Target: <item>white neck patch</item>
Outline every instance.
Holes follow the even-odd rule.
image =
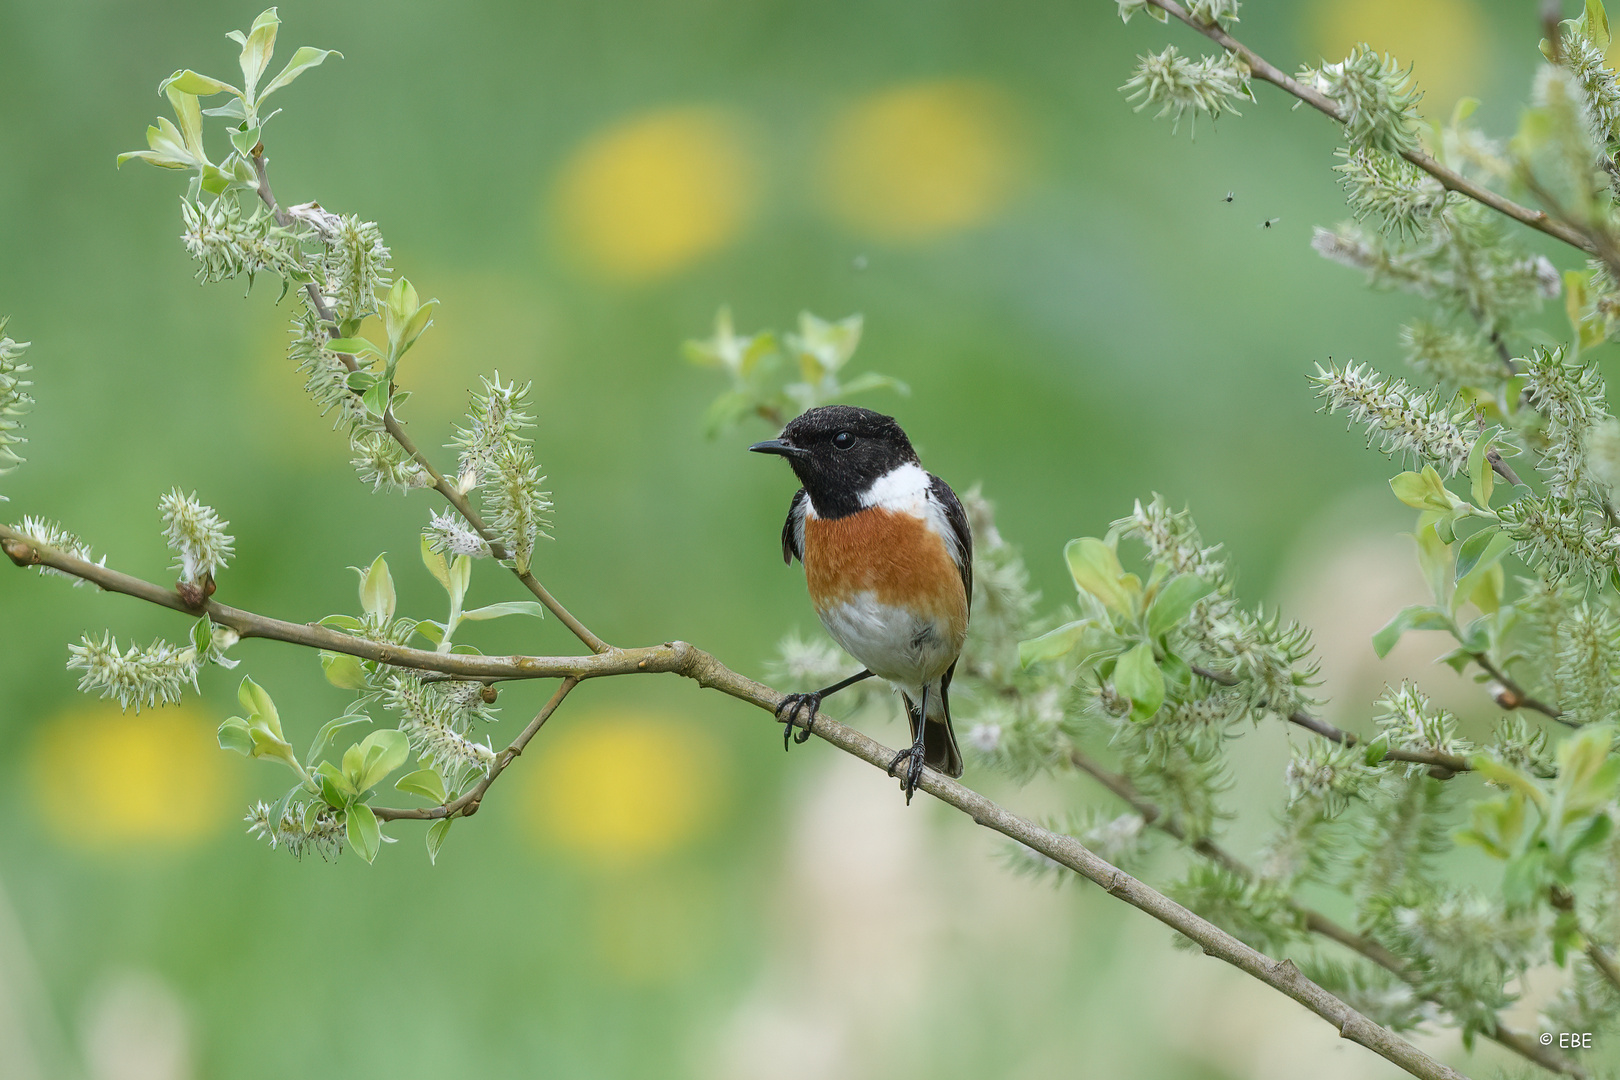
[[[920,517],[926,516],[926,506],[932,481],[928,473],[918,464],[911,462],[897,467],[876,480],[861,499],[863,507],[875,507],[897,513],[904,513]]]

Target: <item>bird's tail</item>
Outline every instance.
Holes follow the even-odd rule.
[[[917,705],[908,694],[901,694],[906,707],[913,743],[916,739],[919,723],[923,725],[925,765],[955,779],[963,774],[963,762],[951,722],[947,700],[940,686],[936,684],[929,688],[927,718],[920,717]]]

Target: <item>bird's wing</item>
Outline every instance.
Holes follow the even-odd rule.
[[[972,601],[973,549],[971,527],[965,511],[951,487],[939,477],[929,473],[931,482],[930,491],[931,498],[940,506],[955,543],[955,549],[952,554],[962,578],[969,607]]]
[[[803,562],[804,542],[804,519],[807,494],[802,487],[794,495],[782,532],[782,549],[785,563],[791,565],[795,557]]]

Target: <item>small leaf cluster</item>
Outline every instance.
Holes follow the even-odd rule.
[[[882,388],[907,396],[910,388],[891,376],[865,372],[846,381],[842,375],[860,342],[864,318],[856,314],[837,321],[825,320],[807,311],[801,313],[797,330],[781,335],[769,330],[747,335],[736,333],[730,307],[719,308],[711,338],[685,342],[683,355],[695,365],[720,371],[728,377],[732,387],[713,401],[703,420],[705,432],[711,438],[733,429],[749,417],[759,417],[778,429],[801,411]]]
[[[282,761],[300,778],[279,802],[249,812],[250,827],[274,846],[286,846],[295,856],[310,848],[334,858],[343,845],[316,842],[340,825],[348,846],[369,863],[387,838],[369,805],[383,781],[415,755],[419,768],[399,778],[392,787],[444,807],[488,773],[496,753],[472,737],[472,725],[492,721],[493,691],[478,682],[428,681],[419,673],[339,652],[323,651],[318,656],[327,681],[356,695],[344,712],[320,726],[307,752],[300,759],[283,733],[276,707],[259,687],[245,679],[241,693],[245,716],[228,718],[219,729],[220,746],[251,756]],[[412,619],[397,614],[397,589],[384,556],[357,570],[360,613],[328,615],[321,624],[372,641],[411,645],[417,637],[440,652],[475,651],[453,640],[461,624],[519,614],[538,616],[542,609],[534,602],[505,602],[469,608],[464,605],[471,581],[472,559],[464,554],[448,560],[421,537],[422,564],[447,593],[448,612],[444,620]],[[398,714],[398,726],[376,729],[340,751],[351,728],[375,723],[369,710],[378,707]],[[435,858],[450,826],[448,815],[428,830],[429,855]]]

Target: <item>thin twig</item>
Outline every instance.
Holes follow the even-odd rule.
[[[1484,652],[1470,652],[1468,656],[1497,683],[1500,689],[1493,694],[1493,699],[1501,707],[1508,710],[1523,708],[1539,712],[1569,727],[1576,728],[1582,725],[1565,715],[1558,709],[1530,695],[1524,688],[1505,673]]]
[[[446,804],[434,807],[405,809],[384,807],[372,807],[374,814],[381,820],[415,819],[431,820],[457,816],[469,817],[478,811],[485,793],[504,771],[522,752],[567,696],[582,680],[572,677],[564,679],[552,696],[524,729],[496,758],[488,774],[466,793]]]
[[[108,588],[195,616],[204,613],[239,631],[320,648],[342,645],[341,651],[421,669],[489,677],[495,669],[510,668],[537,677],[565,677],[565,683],[519,739],[536,732],[575,681],[588,677],[656,671],[677,674],[775,715],[785,695],[729,669],[712,655],[683,642],[574,658],[480,657],[431,653],[364,642],[322,627],[285,623],[209,602],[204,610],[187,606],[178,593],[67,555],[0,525],[0,547],[19,566],[49,566]],[[1093,854],[1076,840],[1041,827],[934,770],[924,768],[918,787],[975,820],[1071,869],[1192,940],[1208,955],[1217,957],[1293,999],[1332,1024],[1342,1037],[1360,1044],[1423,1080],[1466,1080],[1461,1073],[1431,1057],[1305,977],[1290,960],[1275,961]],[[819,712],[814,720],[814,735],[887,773],[895,758],[895,751]],[[401,816],[434,817],[434,807]],[[516,753],[502,752],[508,763]]]
[[[1578,229],[1541,211],[1522,206],[1446,167],[1422,150],[1402,151],[1401,156],[1437,180],[1444,188],[1457,192],[1536,230],[1543,232],[1592,255],[1601,255],[1596,245]],[[1150,4],[1166,12],[1243,60],[1254,76],[1279,88],[1343,125],[1345,119],[1337,104],[1330,98],[1283,72],[1234,38],[1220,24],[1199,22],[1175,0],[1147,0]]]
[[[1615,960],[1601,944],[1577,925],[1577,930],[1585,942],[1584,953],[1616,991],[1620,991],[1620,969]],[[1576,902],[1573,893],[1563,886],[1554,884],[1547,891],[1548,902],[1554,909],[1576,918]]]
[[[1127,804],[1149,825],[1160,830],[1231,873],[1246,880],[1254,880],[1256,875],[1253,869],[1206,836],[1190,838],[1178,820],[1141,794],[1129,777],[1109,770],[1080,750],[1071,750],[1069,760],[1075,767],[1091,776]],[[1330,939],[1363,956],[1415,987],[1421,982],[1404,961],[1376,940],[1354,932],[1321,913],[1289,900],[1290,906],[1298,912],[1307,931]],[[1550,1071],[1583,1080],[1589,1080],[1590,1074],[1574,1061],[1550,1048],[1541,1046],[1532,1038],[1503,1025],[1497,1019],[1494,1032],[1484,1032],[1487,1036],[1507,1048]]]
[[[1472,771],[1472,765],[1466,758],[1437,751],[1416,751],[1390,747],[1383,753],[1383,760],[1428,765],[1431,775],[1444,780],[1454,773]],[[1295,710],[1285,717],[1289,722],[1304,728],[1332,741],[1348,747],[1357,746],[1361,741],[1358,736],[1300,710]],[[1191,663],[1190,668],[1194,674],[1224,686],[1235,686],[1239,681],[1236,676]]]
[[[496,535],[471,505],[465,494],[449,481],[417,447],[389,408],[383,418],[385,430],[430,478],[433,486],[489,544],[493,557],[504,562],[511,557]],[[595,653],[609,652],[612,647],[582,624],[527,570],[520,571],[511,567],[520,582],[582,642]],[[271,189],[263,147],[262,143],[255,146],[251,155],[257,177],[257,192],[278,223],[284,227],[291,227],[292,220],[287,212],[279,206]],[[305,291],[320,321],[337,333],[336,316],[315,282],[305,284]],[[357,370],[357,361],[349,354],[336,354],[349,371]]]

